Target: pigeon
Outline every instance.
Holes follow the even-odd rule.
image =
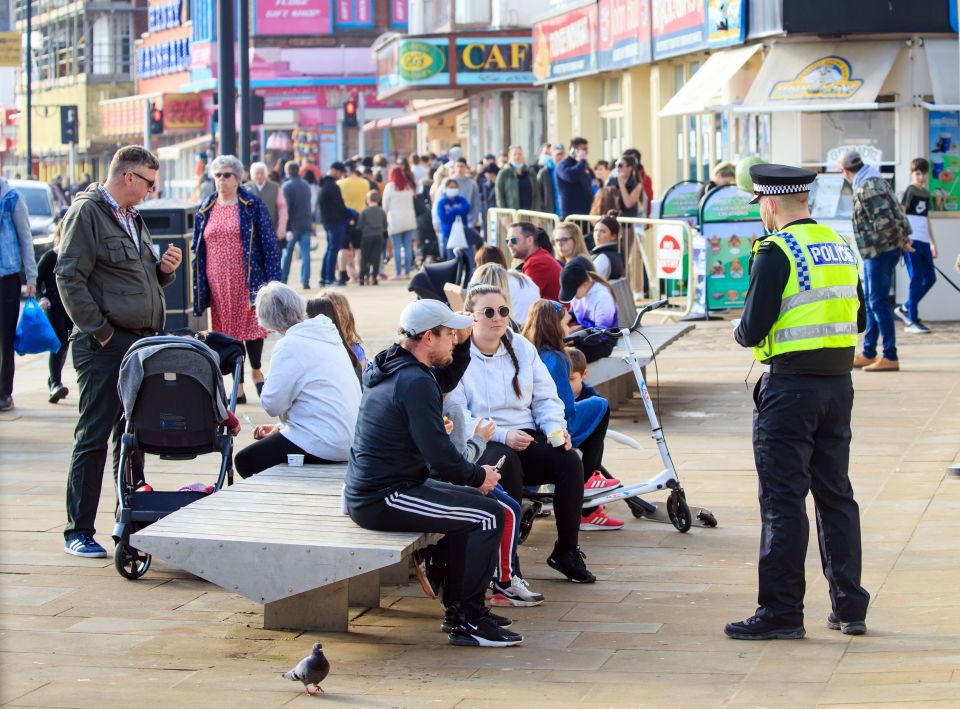
[[[285,679],[302,682],[308,695],[315,697],[315,693],[310,691],[309,685],[313,685],[319,694],[325,691],[320,687],[320,683],[329,675],[330,665],[323,652],[321,642],[316,642],[313,646],[311,655],[303,659],[293,668],[281,676]]]

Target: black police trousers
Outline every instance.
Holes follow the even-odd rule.
[[[850,375],[828,376],[764,373],[754,390],[753,446],[758,476],[762,526],[759,563],[758,615],[785,626],[803,625],[804,569],[809,533],[805,502],[808,491],[813,493],[822,567],[828,583],[833,612],[844,622],[865,620],[870,595],[861,585],[861,539],[859,510],[848,475],[851,414],[854,394]]]

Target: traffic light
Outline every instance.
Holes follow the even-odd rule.
[[[349,100],[344,103],[343,108],[344,117],[343,122],[343,126],[346,128],[355,128],[358,126],[357,113],[357,105],[355,101]]]
[[[77,143],[79,138],[78,107],[76,105],[60,106],[61,117],[61,143],[66,144]]]
[[[163,110],[158,108],[154,105],[151,109],[150,122],[150,135],[158,135],[162,134],[164,130],[163,115]]]

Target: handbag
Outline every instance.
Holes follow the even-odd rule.
[[[14,339],[14,350],[18,355],[35,354],[45,352],[57,353],[62,346],[46,314],[41,307],[35,297],[31,297],[26,300],[18,322]]]
[[[468,245],[465,229],[461,218],[459,216],[452,226],[446,245],[447,251],[452,251],[459,248],[466,249]]]

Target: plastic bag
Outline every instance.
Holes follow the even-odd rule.
[[[14,341],[14,349],[18,355],[33,354],[48,352],[57,353],[62,345],[45,313],[35,298],[31,296],[26,300],[17,325]]]
[[[457,248],[466,249],[468,245],[464,226],[461,218],[458,217],[452,226],[446,245],[447,250],[451,252]]]

